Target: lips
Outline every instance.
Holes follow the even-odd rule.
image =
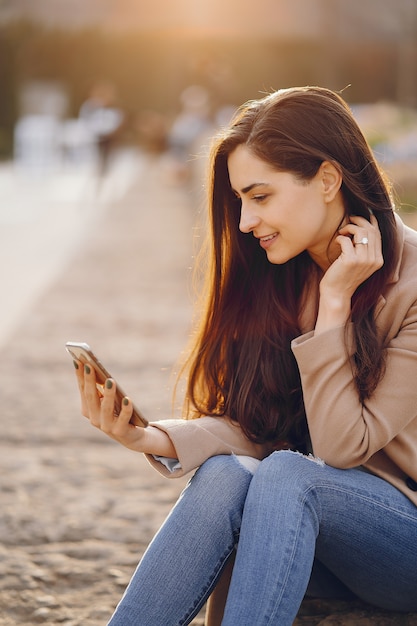
[[[277,236],[277,233],[273,233],[273,234],[263,237],[260,238],[261,243],[262,242],[266,242],[273,239]]]
[[[259,242],[261,247],[265,249],[269,247],[274,241],[278,236],[278,233],[273,233],[273,234],[262,237],[259,238]]]

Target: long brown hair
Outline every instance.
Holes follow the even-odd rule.
[[[187,417],[197,417],[203,415],[227,416],[240,424],[249,439],[261,443],[287,441],[294,447],[303,450],[308,438],[299,371],[290,347],[291,340],[300,334],[299,317],[303,288],[317,269],[306,251],[282,265],[271,264],[253,236],[239,232],[239,201],[231,190],[227,164],[228,157],[237,146],[244,144],[259,158],[270,164],[278,171],[290,172],[306,182],[314,177],[323,161],[330,161],[340,170],[343,180],[341,190],[347,215],[370,216],[371,210],[376,217],[382,234],[384,265],[359,287],[353,297],[351,318],[355,328],[356,352],[352,365],[354,378],[361,402],[370,396],[384,372],[384,349],[375,327],[374,311],[377,300],[388,281],[396,262],[395,222],[390,191],[366,141],[345,101],[336,93],[316,86],[282,90],[242,106],[229,127],[217,139],[211,152],[208,213],[210,227],[204,305],[188,364]]]

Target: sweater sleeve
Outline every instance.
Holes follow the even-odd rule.
[[[169,437],[176,451],[180,467],[172,471],[151,455],[145,455],[152,466],[164,476],[170,478],[180,477],[197,468],[210,457],[217,455],[228,455],[232,454],[250,456],[261,460],[268,452],[264,446],[251,442],[243,433],[240,427],[227,418],[207,416],[192,420],[178,419],[163,420],[151,423],[151,425],[165,432]]]
[[[308,333],[292,341],[292,349],[298,364],[302,383],[306,413],[314,454],[333,467],[347,468],[364,464],[381,449],[385,449],[391,453],[396,444],[394,440],[417,418],[417,406],[415,400],[415,382],[417,378],[417,304],[415,301],[405,314],[401,313],[402,322],[399,329],[391,338],[387,346],[386,365],[384,374],[373,394],[361,404],[355,384],[352,371],[352,358],[355,350],[352,323],[346,328],[335,328],[320,334]],[[393,301],[397,309],[401,308],[401,298]]]

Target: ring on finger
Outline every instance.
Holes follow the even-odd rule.
[[[360,241],[355,241],[354,243],[355,247],[357,245],[368,245],[369,241],[367,237],[363,237]]]

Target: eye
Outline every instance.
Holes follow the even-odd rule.
[[[253,200],[258,203],[263,203],[261,202],[265,201],[268,196],[265,194],[257,194],[252,197]]]

